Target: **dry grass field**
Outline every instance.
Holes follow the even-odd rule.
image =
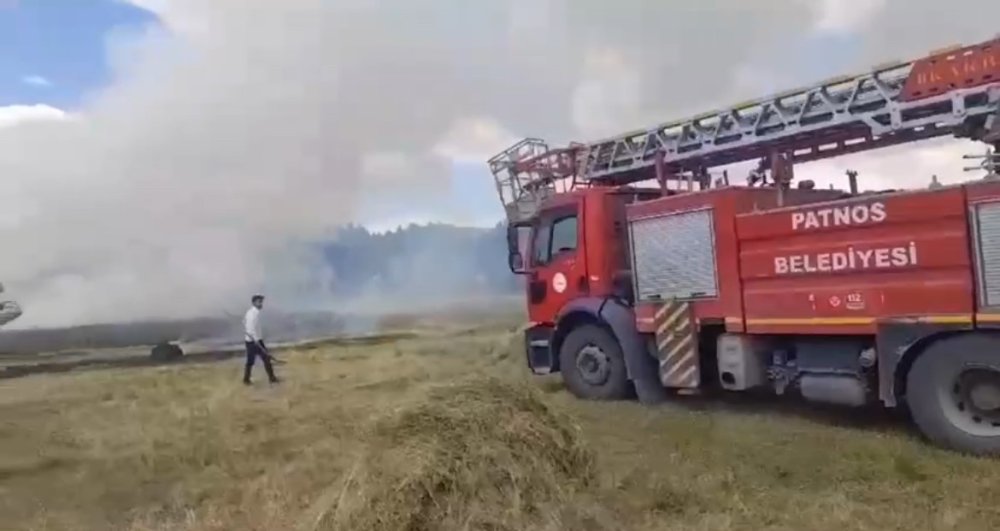
[[[703,399],[651,408],[634,403],[584,403],[569,396],[556,379],[530,378],[516,349],[516,320],[503,319],[460,330],[425,325],[414,335],[369,341],[333,342],[281,352],[283,384],[268,387],[259,366],[254,387],[241,386],[239,357],[212,363],[39,374],[0,381],[0,528],[15,530],[398,530],[402,531],[463,530],[872,530],[1000,529],[1000,461],[968,458],[925,446],[899,419],[763,401],[750,405]]]

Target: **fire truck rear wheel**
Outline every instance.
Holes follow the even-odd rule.
[[[564,340],[560,350],[560,370],[567,388],[575,395],[580,398],[598,400],[618,400],[628,398],[630,393],[630,386],[621,349],[617,341],[611,333],[597,325],[584,325],[571,331]]]
[[[998,340],[991,336],[970,334],[946,339],[931,345],[914,363],[907,377],[907,402],[915,423],[932,442],[945,447],[976,455],[1000,455],[1000,356],[997,352]]]

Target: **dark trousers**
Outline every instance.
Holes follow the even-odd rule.
[[[246,359],[244,375],[244,382],[249,382],[252,369],[256,358],[260,357],[264,365],[269,380],[273,382],[277,380],[272,367],[270,356],[268,356],[264,349],[267,347],[261,342],[260,344],[253,342],[245,342],[246,352]]]

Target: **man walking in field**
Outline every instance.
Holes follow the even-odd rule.
[[[260,317],[261,310],[264,302],[264,296],[259,294],[253,296],[251,300],[252,304],[245,314],[243,322],[245,334],[246,360],[243,383],[247,385],[251,384],[250,376],[256,358],[260,357],[263,363],[270,382],[275,384],[279,381],[274,373],[270,356],[264,343]]]

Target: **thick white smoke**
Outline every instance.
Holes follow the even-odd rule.
[[[27,310],[19,326],[72,324],[144,318],[210,315],[243,303],[249,292],[262,290],[290,302],[312,295],[337,277],[295,243],[320,238],[342,222],[378,222],[358,204],[420,204],[447,192],[451,163],[493,151],[514,136],[541,135],[558,142],[592,137],[641,126],[794,83],[841,72],[824,68],[825,58],[795,48],[806,39],[829,35],[829,47],[851,46],[846,65],[858,68],[891,56],[917,54],[942,44],[989,37],[1000,4],[983,0],[940,2],[904,0],[858,2],[857,12],[845,12],[847,2],[713,0],[696,3],[584,0],[338,0],[131,0],[158,13],[164,27],[110,49],[116,67],[114,83],[66,119],[20,123],[0,130],[0,188],[4,204],[0,218],[0,279]]]

